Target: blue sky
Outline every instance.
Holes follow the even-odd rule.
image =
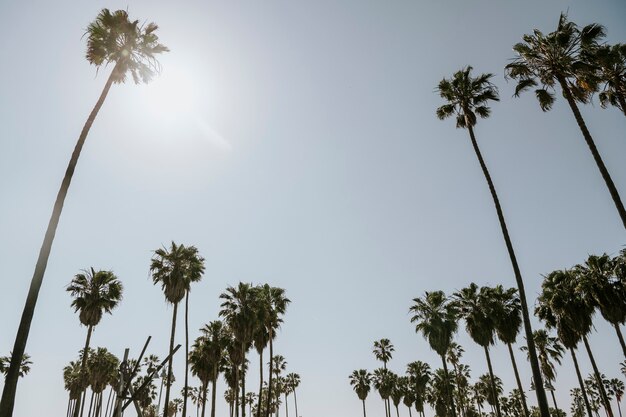
[[[581,26],[595,21],[607,26],[609,42],[626,41],[626,4],[617,0],[487,1],[367,1],[153,2],[18,2],[0,5],[1,90],[0,99],[0,248],[2,271],[0,286],[0,354],[10,350],[51,207],[76,138],[105,81],[108,69],[97,71],[84,60],[84,29],[102,8],[127,8],[132,18],[158,22],[160,39],[172,50],[161,59],[163,74],[148,86],[114,86],[91,131],[67,199],[40,296],[27,349],[36,365],[20,384],[15,416],[63,413],[66,402],[61,371],[84,343],[85,333],[63,288],[84,267],[112,269],[125,284],[125,299],[112,316],[105,316],[93,335],[93,346],[105,346],[120,356],[126,346],[137,352],[148,335],[153,335],[152,352],[165,356],[172,310],[147,275],[152,250],[173,241],[197,246],[208,262],[204,280],[192,289],[191,330],[217,317],[219,293],[241,280],[283,286],[292,300],[275,350],[287,358],[289,370],[302,375],[298,409],[303,417],[360,415],[360,404],[346,381],[353,369],[378,367],[371,353],[373,341],[387,336],[397,347],[390,368],[402,373],[407,362],[419,359],[435,365],[440,362],[409,322],[408,307],[426,290],[441,289],[449,293],[470,283],[515,285],[490,196],[466,133],[433,116],[441,102],[434,89],[440,79],[471,63],[477,72],[493,72],[503,100],[493,105],[491,119],[478,122],[476,134],[499,193],[530,297],[538,293],[542,274],[581,262],[589,253],[617,253],[626,242],[615,208],[566,103],[560,97],[551,113],[542,113],[532,94],[512,99],[514,84],[505,82],[502,69],[513,56],[511,46],[535,28],[551,32],[562,10]],[[626,197],[626,119],[615,109],[602,110],[597,103],[581,110],[620,192]],[[598,318],[591,340],[601,369],[611,377],[618,377],[619,343],[610,328]],[[487,371],[482,352],[462,330],[458,334],[475,377]],[[558,372],[558,400],[565,405],[576,379],[568,357]],[[503,345],[493,347],[494,365],[509,391],[514,383]],[[382,403],[373,392],[367,404],[373,415],[383,413]],[[589,373],[589,361],[581,354],[581,366]],[[175,365],[182,376],[182,360]]]

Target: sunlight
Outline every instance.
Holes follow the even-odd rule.
[[[175,124],[178,122],[186,122],[196,117],[197,113],[198,95],[199,87],[195,81],[195,77],[188,71],[181,67],[178,67],[169,63],[166,71],[155,77],[153,81],[146,85],[142,86],[143,98],[145,102],[145,108],[151,118],[155,118],[161,122],[169,124]]]

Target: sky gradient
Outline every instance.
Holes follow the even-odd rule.
[[[83,268],[112,269],[125,285],[124,300],[111,316],[105,316],[93,334],[92,346],[104,346],[121,357],[126,346],[136,355],[149,334],[153,337],[150,352],[164,357],[168,346],[171,312],[159,287],[153,286],[148,271],[152,251],[172,241],[196,246],[206,259],[205,279],[191,289],[190,337],[205,323],[217,318],[220,292],[240,281],[283,286],[292,301],[274,350],[287,358],[288,370],[302,375],[297,404],[302,417],[359,416],[362,407],[347,381],[353,369],[379,367],[371,352],[374,339],[389,338],[397,349],[389,368],[400,373],[411,360],[441,363],[409,321],[410,301],[427,290],[455,291],[471,283],[514,286],[514,278],[486,183],[465,131],[455,128],[453,120],[439,121],[433,112],[442,102],[434,90],[440,79],[469,64],[479,72],[492,72],[502,100],[492,106],[492,118],[479,121],[475,131],[500,197],[532,306],[544,274],[582,262],[588,254],[617,253],[626,242],[626,235],[604,183],[564,100],[559,96],[552,112],[542,113],[532,93],[513,99],[514,83],[505,81],[503,68],[513,56],[511,47],[534,28],[552,32],[562,10],[577,24],[600,23],[608,28],[608,42],[626,42],[626,3],[619,0],[435,1],[200,1],[172,2],[152,0],[130,2],[17,2],[0,4],[0,48],[5,58],[0,68],[0,266],[0,356],[11,350],[34,265],[58,188],[81,127],[96,101],[110,68],[97,71],[84,60],[84,29],[103,7],[128,9],[130,17],[158,23],[160,40],[172,50],[160,59],[164,72],[151,85],[114,85],[89,135],[69,191],[41,291],[27,347],[35,366],[19,384],[15,416],[60,415],[67,406],[61,371],[83,345],[86,332],[71,309],[65,286]],[[626,119],[616,108],[602,110],[597,102],[581,110],[620,193],[626,198]],[[598,317],[591,340],[602,372],[618,378],[619,346],[613,330]],[[486,371],[482,350],[461,329],[457,336],[475,378]],[[568,357],[558,371],[557,398],[565,409],[576,378]],[[515,386],[505,347],[492,348],[494,367],[508,391]],[[374,391],[367,401],[372,415],[382,415],[383,405]],[[182,382],[183,359],[179,354],[174,364]],[[582,372],[590,372],[589,360],[580,353]],[[522,365],[522,378],[529,382],[530,368]],[[176,342],[185,341],[180,320]],[[254,370],[247,384],[257,389]],[[222,401],[217,416],[228,415]]]

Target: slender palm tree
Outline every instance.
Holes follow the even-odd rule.
[[[533,340],[537,350],[542,373],[546,386],[551,393],[555,410],[559,410],[554,393],[554,387],[553,383],[556,379],[556,370],[555,363],[560,365],[564,350],[564,349],[557,338],[549,335],[547,331],[543,329],[540,329],[533,332]],[[527,350],[524,346],[521,350]]]
[[[383,368],[387,370],[387,363],[392,357],[394,351],[394,347],[389,339],[384,338],[374,342],[373,352],[377,360],[383,362]],[[389,399],[387,399],[386,407],[390,414],[390,406]]]
[[[505,290],[500,284],[492,289],[495,312],[495,317],[496,333],[499,339],[507,345],[522,405],[523,417],[529,417],[529,412],[524,389],[519,374],[512,345],[515,343],[522,326],[521,305],[517,289],[511,288]]]
[[[245,417],[245,373],[242,366],[246,360],[246,353],[253,343],[257,317],[257,302],[256,291],[252,285],[240,282],[236,288],[229,285],[226,291],[219,296],[223,300],[219,314],[225,321],[232,330],[236,342],[241,354],[241,375],[238,370],[235,374],[236,382],[241,385],[241,416]],[[238,395],[236,392],[235,397],[235,403],[238,404]],[[239,416],[238,408],[235,412],[235,417]]]
[[[441,358],[446,380],[449,379],[449,375],[445,356],[452,342],[452,339],[458,328],[458,313],[457,308],[454,304],[449,302],[443,291],[435,291],[433,292],[426,292],[423,298],[417,298],[413,299],[414,304],[410,308],[410,312],[412,313],[411,322],[416,324],[416,332],[421,332],[424,337],[428,340],[430,346]],[[449,405],[451,417],[456,417],[456,412],[453,397],[453,393],[449,390],[450,384],[446,384],[444,393],[447,398],[445,404]]]
[[[616,378],[609,379],[609,385],[612,393],[615,397],[620,417],[622,417],[621,407],[620,404],[625,391],[625,387],[624,383],[620,380]]]
[[[442,417],[449,417],[455,415],[455,409],[453,404],[451,404],[451,397],[449,393],[454,391],[454,381],[444,369],[438,369],[433,372],[426,396],[429,403],[435,410],[436,415]]]
[[[385,407],[385,416],[390,417],[390,411],[387,406],[389,398],[392,392],[394,384],[394,376],[392,372],[387,369],[383,368],[377,368],[372,375],[372,379],[373,387],[378,391],[380,396],[384,403]]]
[[[452,342],[447,352],[447,361],[453,366],[455,377],[455,383],[457,387],[456,395],[458,406],[463,416],[465,417],[466,413],[466,409],[465,398],[461,393],[462,378],[463,376],[460,371],[461,364],[460,360],[464,352],[464,350],[462,346],[455,342]]]
[[[8,417],[12,416],[19,373],[20,359],[24,353],[35,308],[52,245],[66,196],[83,146],[90,129],[113,83],[123,83],[130,73],[135,83],[148,82],[160,68],[155,56],[169,50],[158,42],[157,25],[153,23],[139,25],[139,20],[131,21],[126,11],[122,10],[111,12],[104,8],[87,28],[87,61],[99,68],[103,65],[113,64],[113,69],[95,106],[89,116],[81,132],[62,181],[40,251],[33,275],[13,348],[15,356],[10,365],[0,404],[0,416]]]
[[[179,304],[188,292],[191,282],[198,282],[204,271],[204,259],[199,255],[196,246],[190,246],[178,245],[172,241],[169,250],[164,247],[156,250],[151,261],[150,270],[154,284],[160,284],[165,296],[167,302],[171,303],[174,307],[172,317],[172,325],[169,350],[170,358],[168,362],[168,382],[166,385],[164,417],[168,417],[169,409],[171,384],[169,382],[169,378],[172,373],[173,355],[178,304]],[[187,367],[188,358],[186,358],[186,369]]]
[[[455,115],[457,128],[467,128],[472,145],[490,190],[514,273],[520,298],[524,329],[531,358],[531,365],[533,376],[537,382],[541,378],[538,361],[532,343],[532,330],[525,292],[524,283],[496,190],[485,162],[483,158],[474,133],[474,127],[477,121],[477,116],[484,118],[489,117],[491,111],[488,105],[489,101],[499,101],[498,91],[495,85],[491,82],[492,74],[482,74],[477,77],[471,75],[472,67],[468,66],[454,74],[451,80],[443,79],[438,86],[439,95],[448,102],[436,110],[437,117],[442,120]],[[543,385],[539,383],[540,387],[536,391],[541,417],[549,417],[548,404]]]
[[[206,346],[209,372],[211,374],[212,390],[211,417],[215,417],[216,407],[216,385],[220,370],[222,369],[226,354],[226,348],[229,343],[230,337],[225,327],[221,321],[212,321],[201,329]]]
[[[201,407],[202,417],[205,417],[205,412],[207,396],[208,386],[212,380],[214,372],[213,372],[211,359],[209,345],[206,336],[202,335],[193,343],[189,358],[191,373],[199,379],[201,384],[198,404],[199,403]]]
[[[461,317],[465,320],[466,330],[474,342],[483,347],[488,366],[489,373],[491,380],[491,386],[495,409],[497,417],[501,417],[500,405],[496,393],[495,380],[489,352],[489,346],[494,344],[494,338],[496,323],[496,315],[497,311],[494,307],[494,298],[489,288],[485,287],[479,288],[475,283],[471,283],[469,286],[458,291],[453,294],[453,298]]]
[[[79,319],[81,324],[87,327],[87,334],[81,362],[81,367],[83,374],[87,374],[87,365],[89,349],[93,328],[98,325],[104,313],[111,314],[113,309],[118,305],[122,298],[123,286],[116,276],[110,271],[96,271],[92,268],[76,275],[66,289],[73,298],[71,305],[75,311],[79,313]],[[82,405],[76,408],[74,416],[82,415]],[[81,403],[80,396],[77,402]]]
[[[580,293],[574,289],[575,279],[571,271],[563,271],[554,271],[546,276],[542,284],[542,292],[538,298],[535,313],[545,323],[547,328],[556,328],[558,337],[565,348],[569,350],[574,364],[582,398],[589,417],[592,417],[592,410],[579,366],[575,350],[583,335],[591,331],[592,323],[593,308],[582,298]]]
[[[574,269],[579,276],[578,283],[576,290],[580,292],[590,305],[599,310],[603,318],[607,321],[614,327],[624,355],[626,358],[626,344],[619,325],[626,322],[626,288],[625,284],[615,276],[616,265],[616,261],[606,254],[600,256],[590,255],[584,264],[575,266]]]
[[[96,417],[100,417],[102,410],[102,394],[105,389],[113,377],[118,371],[120,362],[117,357],[104,348],[98,347],[89,358],[88,364],[89,376],[89,383],[92,391],[95,396],[94,408],[94,414],[88,413]]]
[[[409,377],[409,381],[415,396],[415,403],[416,411],[423,414],[424,410],[424,403],[426,399],[426,393],[431,377],[430,367],[427,363],[420,361],[415,361],[408,364],[407,367],[406,372]]]
[[[81,394],[87,387],[86,383],[87,383],[86,379],[82,377],[80,358],[79,360],[70,362],[63,370],[64,387],[68,392],[69,396],[66,417],[71,417],[73,414]]]
[[[407,388],[407,381],[406,377],[395,376],[394,381],[394,385],[391,392],[390,396],[396,410],[396,416],[399,417],[399,406],[402,401],[405,392]]]
[[[502,381],[499,377],[495,376],[492,377],[490,374],[484,374],[479,377],[477,384],[477,388],[482,392],[482,396],[493,409],[495,409],[498,399],[503,393],[503,386]]]
[[[561,14],[556,30],[546,35],[535,29],[532,35],[523,35],[523,41],[514,45],[513,49],[517,55],[505,68],[508,77],[518,81],[515,92],[515,96],[528,89],[537,87],[535,93],[541,108],[545,113],[551,109],[556,99],[555,94],[558,84],[573,113],[579,127],[610,193],[624,227],[626,228],[626,211],[618,191],[602,159],[577,105],[577,101],[585,103],[590,99],[590,91],[579,86],[595,68],[587,63],[581,53],[588,46],[597,44],[604,36],[604,28],[597,24],[588,25],[581,29],[572,22],[568,21],[566,14]]]
[[[296,390],[299,386],[301,381],[300,375],[296,373],[290,373],[286,375],[286,382],[290,390],[294,394],[295,414],[296,417],[299,417],[297,403],[297,399]]]

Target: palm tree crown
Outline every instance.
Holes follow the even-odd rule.
[[[100,321],[104,312],[111,314],[112,311],[122,299],[123,285],[111,271],[96,271],[92,268],[76,275],[66,289],[74,298],[71,305],[79,315],[79,319],[82,324],[86,326],[96,326]]]
[[[154,284],[161,284],[162,289],[167,300],[173,304],[177,304],[182,300],[189,289],[192,282],[196,282],[200,280],[205,269],[204,264],[204,259],[200,256],[196,247],[190,246],[178,245],[172,241],[170,249],[160,248],[155,251],[151,263],[150,270]]]

